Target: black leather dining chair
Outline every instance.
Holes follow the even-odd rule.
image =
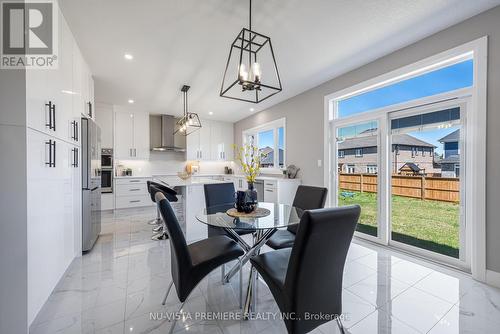
[[[258,271],[269,287],[282,313],[295,315],[292,317],[284,317],[285,324],[289,334],[299,334],[306,333],[323,324],[335,318],[341,332],[344,333],[344,328],[340,317],[342,313],[342,283],[344,267],[348,250],[360,215],[360,209],[358,205],[330,208],[305,211],[302,216],[300,224],[293,247],[269,252],[253,257],[251,261],[254,270]],[[333,315],[329,320],[324,317],[313,317],[322,314]]]
[[[242,302],[242,277],[240,256],[244,254],[243,249],[233,240],[226,236],[219,235],[195,242],[188,245],[178,221],[169,202],[162,192],[157,192],[153,186],[152,189],[155,193],[155,199],[161,215],[166,226],[166,230],[170,239],[171,259],[171,269],[172,279],[162,303],[165,304],[173,284],[174,285],[179,299],[182,303],[179,309],[179,313],[184,304],[191,293],[196,287],[211,271],[228,262],[235,260],[239,260],[240,272],[240,291],[239,295],[241,308]],[[170,330],[170,333],[174,330],[175,321]]]
[[[225,211],[230,208],[234,207],[235,199],[235,190],[234,185],[231,181],[230,183],[222,183],[204,184],[204,190],[205,202],[207,210],[207,214],[214,214],[221,211]],[[207,226],[209,237],[220,235],[226,235],[233,239],[233,237],[225,232],[222,228]],[[256,228],[251,228],[247,229],[233,229],[239,235],[244,235],[256,232]],[[222,283],[224,283],[225,269],[224,264],[221,268]]]
[[[296,192],[293,203],[292,205],[303,210],[319,209],[324,207],[326,200],[328,191],[327,188],[311,186],[299,185]],[[286,229],[276,231],[266,244],[273,249],[280,249],[292,247],[294,242],[297,231],[299,225],[293,225]]]
[[[155,187],[157,191],[163,192],[169,202],[177,202],[178,200],[177,196],[177,192],[173,189],[165,185],[155,182],[151,181],[147,181],[147,189],[150,195],[151,200],[155,203],[155,192],[151,190],[151,187]],[[153,228],[153,233],[152,240],[163,240],[169,237],[168,236],[165,231],[165,227],[162,221],[159,210],[157,208],[157,218],[149,223],[155,222],[156,227]]]

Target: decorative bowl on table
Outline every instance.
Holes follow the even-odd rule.
[[[192,175],[188,173],[184,171],[185,172],[179,172],[178,171],[177,176],[183,180],[188,180],[191,176]]]

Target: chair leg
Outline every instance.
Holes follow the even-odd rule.
[[[173,333],[177,320],[177,315],[174,319],[174,321],[171,327],[170,326],[169,334]],[[176,315],[180,313],[181,312],[183,307],[187,300],[187,297],[186,300],[183,302],[182,303],[177,312]]]
[[[157,225],[161,224],[161,219],[160,214],[158,208],[157,211],[157,217],[154,219],[149,221],[148,224],[151,225]]]
[[[345,330],[342,322],[340,318],[340,317],[337,316],[336,319],[337,324],[339,328],[341,334],[345,334]]]
[[[173,285],[173,281],[172,281],[169,286],[166,293],[164,298],[162,302],[162,305],[165,305],[166,303],[166,299],[167,301],[168,296]]]
[[[225,283],[225,265],[224,263],[221,267],[221,282],[223,286]]]
[[[243,286],[243,274],[242,269],[243,267],[241,258],[238,259],[239,265],[239,306],[241,310],[243,307],[243,290],[242,292]]]

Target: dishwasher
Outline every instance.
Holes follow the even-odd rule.
[[[254,183],[255,190],[257,191],[257,200],[261,202],[265,201],[264,200],[264,181],[262,180],[256,179]]]

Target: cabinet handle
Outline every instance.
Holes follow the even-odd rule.
[[[52,103],[52,101],[50,101],[44,105],[47,107],[48,107],[49,115],[49,121],[48,125],[46,122],[46,127],[47,127],[51,130],[56,130],[55,110],[55,104]]]
[[[52,140],[49,140],[45,142],[45,145],[48,145],[49,149],[49,161],[44,163],[46,164],[45,165],[49,166],[49,168],[52,167]]]
[[[73,133],[71,138],[75,141],[78,141],[78,122],[76,121],[72,121],[72,124],[71,122],[73,129],[72,128],[73,132]]]
[[[128,202],[132,203],[137,203],[141,201],[139,200],[133,200]]]
[[[92,117],[92,104],[89,100],[89,102],[87,102],[88,106],[88,116],[91,117]]]
[[[139,191],[142,189],[131,189],[128,191]]]
[[[56,167],[56,143],[55,141],[50,139],[44,143],[49,146],[49,162],[45,162],[45,166],[46,164],[49,168],[52,167]]]
[[[53,117],[52,115],[53,121],[53,130],[56,131],[56,105],[54,104],[52,104],[52,109]]]
[[[265,191],[270,192],[274,192],[274,190],[269,189],[265,189]]]
[[[72,159],[73,161],[71,165],[73,167],[77,167],[76,149],[77,148],[72,148],[71,151],[73,156]]]
[[[134,157],[137,157],[137,151],[135,147],[134,150]]]
[[[140,180],[129,180],[130,183],[134,183],[141,182]]]

